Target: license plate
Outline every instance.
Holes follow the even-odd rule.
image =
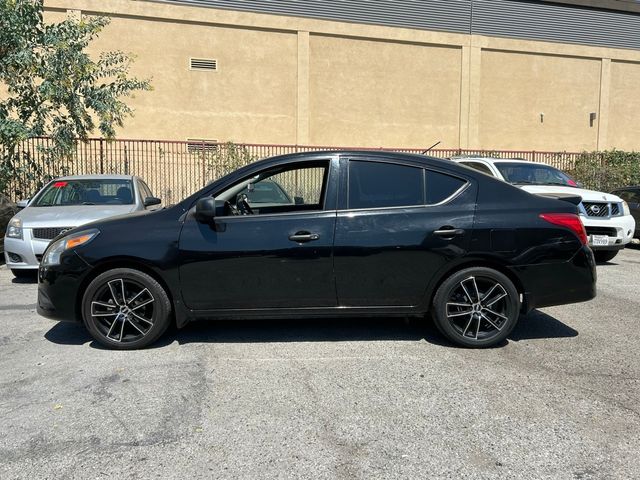
[[[592,235],[591,240],[592,245],[595,246],[608,246],[609,242],[608,236],[604,235]]]

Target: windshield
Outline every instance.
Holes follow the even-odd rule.
[[[568,175],[557,169],[546,165],[533,163],[510,163],[496,162],[495,165],[498,169],[506,181],[512,184],[525,185],[559,185],[564,186],[577,187],[577,183]]]
[[[101,205],[130,205],[134,203],[132,180],[120,179],[77,179],[75,180],[57,180],[52,182],[40,193],[31,206],[39,207],[56,206]]]

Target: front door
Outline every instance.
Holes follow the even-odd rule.
[[[335,271],[339,305],[347,307],[417,306],[423,300],[428,283],[436,272],[448,262],[466,253],[473,223],[476,195],[475,183],[437,171],[412,166],[379,161],[352,160],[348,164],[348,177],[344,182],[347,188],[341,191],[346,203],[341,204],[337,219],[334,252]]]
[[[183,300],[188,307],[195,310],[248,309],[310,307],[331,307],[337,304],[333,271],[332,252],[336,216],[335,195],[328,194],[328,186],[335,181],[337,163],[332,167],[332,159],[311,163],[307,162],[272,168],[231,185],[215,195],[218,211],[213,224],[197,222],[192,212],[187,216],[180,238],[181,265],[180,272]]]

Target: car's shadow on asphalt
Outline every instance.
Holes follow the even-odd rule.
[[[37,284],[38,280],[36,276],[33,276],[33,278],[29,277],[25,278],[15,278],[15,277],[10,281],[14,284]]]
[[[448,348],[458,348],[443,337],[432,322],[419,319],[378,318],[374,319],[351,318],[331,319],[279,320],[211,321],[194,322],[179,330],[172,328],[157,342],[148,348],[162,348],[176,342],[180,344],[199,343],[254,343],[299,342],[342,342],[365,341],[423,341]],[[494,348],[504,347],[509,340],[517,342],[522,340],[576,337],[578,332],[555,318],[536,310],[522,317],[508,339]],[[88,342],[94,348],[103,349],[101,345],[93,341],[84,327],[77,323],[60,322],[55,325],[44,335],[52,343],[68,345],[83,345]]]

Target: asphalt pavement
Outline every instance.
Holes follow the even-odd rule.
[[[155,348],[130,352],[107,351],[92,341],[81,325],[52,322],[35,314],[37,284],[15,281],[3,265],[0,269],[0,478],[59,478],[374,479],[479,478],[640,479],[640,249],[626,249],[609,264],[598,266],[598,298],[588,303],[542,309],[522,318],[507,343],[489,350],[468,350],[451,346],[426,322],[391,319],[201,322],[167,334]]]

